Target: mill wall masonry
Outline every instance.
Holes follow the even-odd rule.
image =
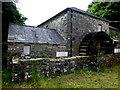
[[[49,58],[55,58],[56,56],[56,52],[60,52],[65,51],[66,47],[63,45],[57,45],[45,44],[41,44],[31,43],[33,44],[29,43],[10,43],[8,46],[8,52],[10,56],[16,56],[20,58],[23,58],[20,56],[24,55],[23,50],[25,45],[30,46],[30,52],[29,56],[32,58],[40,58],[41,57],[42,59],[44,53],[44,57]]]
[[[93,17],[90,15],[86,14],[86,12],[83,13],[82,11],[72,8],[69,9],[59,13],[60,14],[56,15],[43,23],[38,26],[39,27],[43,28],[54,29],[58,31],[61,36],[63,36],[63,37],[67,42],[66,46],[66,50],[69,52],[69,56],[78,56],[79,54],[79,47],[81,42],[86,35],[87,34],[93,32],[99,32],[98,30],[98,26],[100,25],[102,26],[102,30],[100,31],[107,32],[105,33],[109,34],[109,22],[105,20],[98,18],[97,19],[94,15]]]

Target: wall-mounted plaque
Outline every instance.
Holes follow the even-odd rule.
[[[68,52],[56,52],[56,57],[67,57],[68,56]]]

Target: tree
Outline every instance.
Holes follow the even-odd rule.
[[[119,22],[110,23],[110,25],[115,27],[120,28],[120,5],[120,1],[118,2],[92,2],[88,7],[88,8],[87,12],[95,15],[98,16],[102,17],[111,21],[119,21]]]
[[[3,24],[9,23],[10,22],[20,24],[26,24],[24,23],[26,19],[27,21],[27,18],[26,17],[22,17],[24,16],[18,12],[20,11],[18,11],[16,6],[15,3],[11,2],[3,2],[2,5],[2,12]]]
[[[11,2],[2,2],[2,53],[3,59],[2,57],[3,61],[4,59],[3,63],[6,64],[6,60],[5,59],[7,58],[6,54],[7,56],[7,43],[8,31],[9,23],[24,24],[26,24],[23,22],[26,22],[24,21],[28,19],[26,17],[22,17],[24,16],[18,12],[20,11],[18,11],[16,6],[15,3]]]

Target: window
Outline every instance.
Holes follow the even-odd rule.
[[[104,31],[107,33],[107,30]]]
[[[75,38],[75,37],[72,38],[74,42]]]
[[[46,25],[46,28],[48,28],[48,25]]]
[[[24,46],[23,51],[24,55],[29,55],[30,53],[30,46]]]
[[[100,23],[98,26],[98,30],[97,28],[98,31],[102,31],[102,25]]]

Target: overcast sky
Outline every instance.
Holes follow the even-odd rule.
[[[58,13],[63,10],[67,8],[68,7],[75,7],[85,11],[87,10],[88,6],[92,1],[93,0],[19,0],[19,3],[16,3],[16,5],[18,8],[21,14],[22,14],[29,19],[25,22],[27,24],[25,25],[36,26],[40,24],[50,18]]]

